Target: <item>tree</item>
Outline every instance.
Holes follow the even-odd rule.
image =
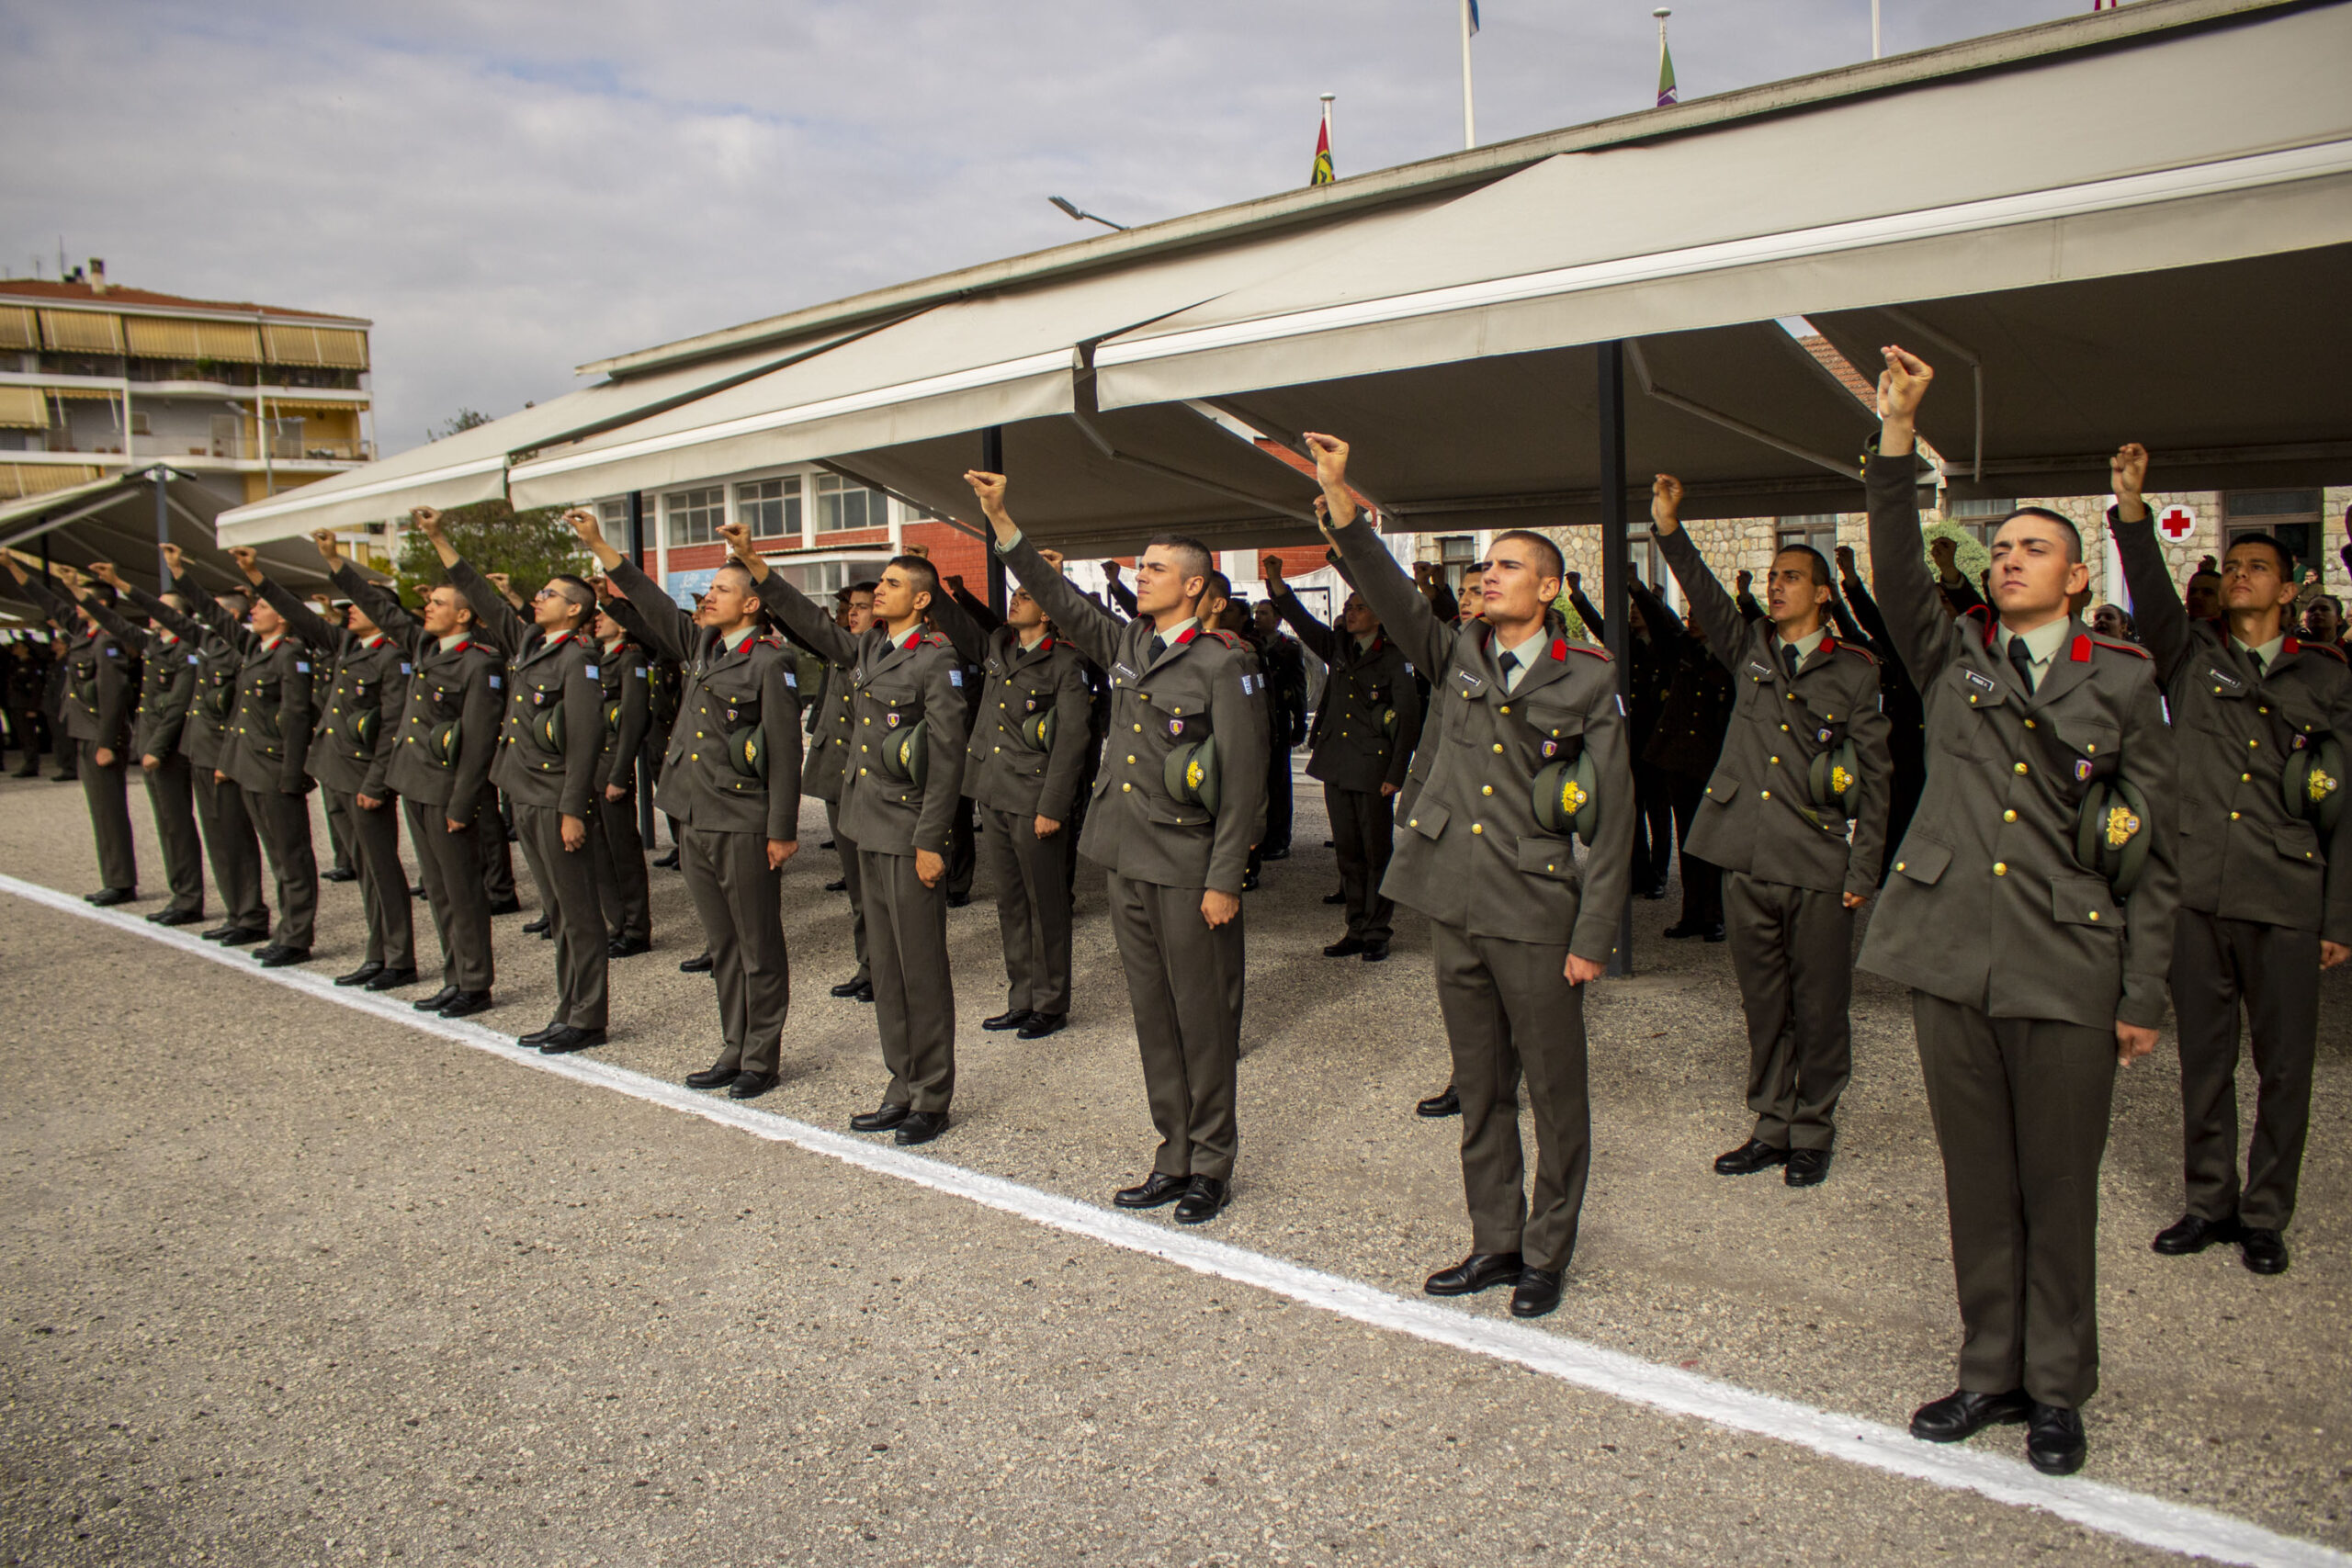
[[[560,522],[560,508],[538,508],[518,513],[505,500],[492,500],[444,511],[447,536],[463,557],[481,572],[507,572],[514,589],[526,598],[552,576],[567,572],[586,577],[594,566],[570,527]],[[409,527],[401,534],[395,565],[396,585],[405,604],[421,604],[423,592],[448,580],[431,541],[420,531]]]
[[[469,407],[462,407],[455,416],[428,431],[428,441],[437,441],[470,429],[492,423],[492,417]]]
[[[1957,547],[1955,565],[1963,579],[1973,586],[1977,585],[1990,563],[1989,550],[1969,532],[1956,522],[1946,520],[1930,524],[1923,528],[1923,548],[1931,548],[1934,540],[1944,538],[1953,539]],[[1930,568],[1934,564],[1930,554]]]

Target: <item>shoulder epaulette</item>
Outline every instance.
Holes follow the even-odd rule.
[[[1566,653],[1572,650],[1606,662],[1613,662],[1613,655],[1604,647],[1586,642],[1564,638],[1555,638],[1553,645],[1553,654],[1555,659],[1565,663]]]
[[[2142,660],[2151,660],[2152,656],[2147,649],[2130,642],[2109,638],[2086,633],[2082,640],[2113,650],[2129,654]]]
[[[1849,653],[1862,658],[1873,666],[1879,663],[1877,656],[1866,649],[1848,640],[1832,637],[1826,639],[1832,651]]]
[[[948,639],[944,634],[933,632],[922,633],[922,640],[930,646],[943,648],[950,647]]]
[[[2322,653],[2333,659],[2340,664],[2352,665],[2352,658],[2348,658],[2345,650],[2337,646],[2324,644],[2302,643],[2299,646],[2301,651]]]
[[[1243,646],[1242,640],[1237,634],[1218,629],[1205,629],[1203,635],[1215,638],[1229,649],[1238,649]]]

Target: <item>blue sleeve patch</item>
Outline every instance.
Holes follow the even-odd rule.
[[[950,669],[949,673],[952,685],[960,688],[963,683],[962,671],[958,669]]]
[[[502,688],[502,678],[496,674],[491,674],[489,678],[490,688],[495,691]]]
[[[311,664],[298,659],[295,662],[295,669],[298,673],[311,673]]]
[[[596,664],[589,664],[585,668],[587,677],[592,680],[601,679],[599,668]]]

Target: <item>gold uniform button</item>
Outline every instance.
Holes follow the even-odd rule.
[[[2241,777],[2241,782],[2250,782],[2250,773],[2242,773]]]
[[[2013,765],[2013,772],[2018,775],[2026,775],[2029,772],[2028,764],[2021,761]]]
[[[1500,712],[1505,715],[1510,714],[1511,710],[1509,705],[1505,704],[1500,706]]]
[[[1142,727],[1139,722],[1133,725],[1133,730],[1137,733],[1141,732]]]
[[[2233,821],[2241,819],[2241,813],[2233,810],[2230,814],[2230,819]]]
[[[2029,718],[2024,721],[2024,728],[2030,729],[2033,729],[2037,728],[2034,720]]]
[[[2014,823],[2017,819],[2017,812],[2013,809],[2004,810],[2002,820],[2006,823]]]
[[[1906,862],[1898,861],[1895,866],[1895,870],[1899,872],[1905,870],[1907,865]]]
[[[1770,797],[1770,793],[1769,789],[1759,791],[1761,798],[1768,801]]]
[[[2250,749],[2258,748],[2258,740],[2250,739],[2247,742]]]
[[[1777,756],[1770,757],[1770,762],[1774,765],[1779,764],[1780,760]]]
[[[1001,754],[1001,746],[992,748],[992,753],[997,754]]]
[[[1790,726],[1784,723],[1780,726],[1781,730],[1785,733],[1789,731]]]
[[[1123,793],[1127,793],[1132,791],[1133,786],[1131,783],[1123,783],[1122,787]]]
[[[867,776],[868,772],[866,768],[862,766],[859,770],[860,776]]]
[[[1478,823],[1473,823],[1471,831],[1475,834],[1483,834],[1483,825]]]
[[[1500,754],[1504,749],[1501,743],[1494,743],[1492,747],[1493,753]]]
[[[1993,866],[1993,872],[1997,876],[2006,876],[2007,869],[2005,862],[1996,862]]]
[[[1127,754],[1125,761],[1131,765],[1135,764],[1136,760],[1134,754]]]
[[[1494,794],[1493,786],[1489,785],[1482,786],[1482,795],[1490,796]]]
[[[2098,911],[2095,910],[2091,910],[2086,912],[2088,920],[2095,923],[2100,919],[2100,915]]]

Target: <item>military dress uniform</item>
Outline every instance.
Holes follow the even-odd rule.
[[[597,668],[603,690],[604,739],[594,805],[601,829],[596,840],[598,882],[607,933],[613,942],[642,948],[650,938],[650,882],[639,818],[637,785],[639,756],[651,728],[651,660],[626,637],[602,644]],[[610,798],[605,791],[617,786],[626,792],[619,799]]]
[[[413,973],[415,967],[409,882],[400,853],[399,817],[388,780],[390,760],[398,739],[395,717],[404,706],[406,676],[401,648],[381,630],[366,639],[328,622],[279,584],[266,578],[258,592],[286,620],[291,630],[325,661],[325,696],[319,702],[305,767],[342,814],[357,873],[368,933],[363,961],[391,974]],[[361,795],[380,803],[372,810],[359,805]]]
[[[1329,668],[1324,697],[1310,731],[1309,775],[1322,782],[1342,882],[1349,940],[1385,950],[1393,933],[1393,902],[1380,891],[1393,852],[1395,792],[1402,788],[1422,729],[1422,701],[1406,654],[1381,629],[1363,642],[1316,619],[1286,587],[1271,594],[1272,604],[1304,646]]]
[[[1684,530],[1652,534],[1689,602],[1693,622],[1718,661],[1730,672],[1736,697],[1722,750],[1690,830],[1690,849],[1729,874],[1724,892],[1726,920],[1749,1038],[1748,1107],[1757,1116],[1750,1139],[1776,1151],[1829,1151],[1835,1141],[1835,1110],[1851,1073],[1850,1002],[1854,914],[1844,896],[1875,897],[1883,852],[1892,767],[1876,659],[1818,627],[1807,645],[1784,641],[1770,619],[1746,620]]]
[[[800,783],[802,793],[824,801],[829,833],[834,841],[850,905],[852,935],[856,968],[843,992],[871,986],[872,975],[858,845],[842,830],[843,788],[854,722],[855,695],[849,671],[827,660],[809,706],[808,739]]]
[[[556,948],[559,998],[549,1026],[595,1032],[607,1027],[609,942],[605,931],[593,842],[570,851],[562,843],[561,818],[578,818],[592,839],[598,829],[592,800],[602,784],[597,763],[603,748],[604,707],[595,642],[582,632],[548,635],[523,618],[469,563],[460,558],[448,570],[449,580],[507,652],[504,668],[492,682],[503,686],[504,708],[491,778],[514,803],[517,838],[542,898]]]
[[[1722,749],[1736,700],[1730,675],[1698,636],[1637,581],[1629,584],[1629,593],[1653,634],[1662,644],[1667,683],[1660,693],[1657,725],[1644,749],[1644,761],[1664,777],[1677,839],[1682,904],[1680,919],[1665,935],[1724,940],[1723,870],[1692,852],[1690,835]]]
[[[1239,1030],[1244,1000],[1244,915],[1211,928],[1200,909],[1205,889],[1239,896],[1251,846],[1263,826],[1266,751],[1261,722],[1243,678],[1250,663],[1238,638],[1190,627],[1164,639],[1149,619],[1121,621],[1076,590],[1023,536],[996,547],[1018,580],[1072,644],[1105,671],[1111,694],[1105,747],[1078,849],[1105,870],[1113,926],[1127,978],[1152,1120],[1160,1139],[1153,1171],[1171,1179],[1202,1179],[1228,1183],[1238,1151],[1236,1100]],[[1180,796],[1169,784],[1170,754],[1213,742],[1217,793],[1213,805],[1194,789]]]
[[[656,803],[681,824],[680,865],[707,939],[722,1024],[722,1049],[714,1069],[773,1077],[779,1070],[781,1036],[790,1000],[788,953],[781,919],[781,870],[769,867],[768,842],[798,840],[800,740],[797,677],[784,644],[748,627],[732,638],[700,626],[653,581],[625,559],[607,573],[637,609],[648,641],[684,668],[680,711],[668,740]]]
[[[2352,673],[2340,651],[2287,636],[2269,649],[2249,649],[2233,637],[2226,620],[2189,621],[2147,518],[2127,523],[2109,510],[2141,637],[2151,651],[2169,700],[2178,765],[2180,899],[2169,976],[2180,1042],[2188,1213],[2222,1228],[2283,1232],[2292,1218],[2308,1124],[2317,1031],[2321,941],[2352,944],[2352,836],[2344,831],[2345,748],[2352,745]],[[2235,1080],[2241,1006],[2247,1011],[2259,1089],[2244,1182],[2239,1179]]]
[[[1629,890],[1634,803],[1626,719],[1608,654],[1593,646],[1549,634],[1529,660],[1492,645],[1491,626],[1442,622],[1377,536],[1367,514],[1336,534],[1359,589],[1407,660],[1431,677],[1433,711],[1409,770],[1404,829],[1381,891],[1431,919],[1437,982],[1463,1116],[1462,1162],[1476,1255],[1521,1254],[1528,1269],[1564,1272],[1574,1251],[1591,1156],[1583,988],[1565,977],[1569,955],[1601,964],[1611,954]],[[1557,764],[1589,765],[1590,836],[1579,863],[1574,827],[1564,832],[1536,817],[1535,781]],[[1530,1202],[1514,1092],[1521,1076],[1536,1123],[1537,1163]]]
[[[204,935],[242,944],[266,935],[270,919],[263,890],[261,852],[256,829],[238,785],[215,777],[225,770],[241,652],[235,638],[237,625],[191,577],[182,577],[165,590],[177,592],[188,608],[186,615],[134,586],[126,591],[131,604],[196,651],[195,682],[179,743],[187,761],[198,829],[214,884],[224,906],[224,924]]]
[[[2098,1179],[2118,1063],[2117,1021],[2153,1028],[2161,1021],[2177,890],[2174,868],[2175,751],[2151,660],[2137,648],[2095,637],[2075,619],[2055,624],[2048,669],[2030,692],[2014,668],[2005,636],[1982,610],[1955,620],[1945,612],[1920,544],[1915,456],[1872,457],[1867,469],[1871,550],[1891,647],[1923,695],[1930,761],[1924,794],[1863,942],[1858,966],[1913,989],[1916,1032],[1931,1116],[1944,1161],[1957,1291],[1964,1331],[1959,1388],[1984,1395],[2022,1389],[2039,1404],[2075,1409],[2096,1391],[2098,1375],[2095,1250]],[[2096,839],[2145,856],[2127,895],[2079,852],[2094,788],[2112,802],[2089,820]]]
[[[77,601],[43,570],[29,574],[27,585],[67,633],[62,723],[75,750],[75,765],[92,823],[103,892],[126,896],[135,893],[137,879],[134,844],[127,804],[127,775],[133,701],[140,682],[133,651],[110,631],[92,628]],[[113,765],[101,767],[94,758],[98,750],[112,750]]]
[[[401,649],[396,672],[402,701],[384,772],[384,786],[400,796],[443,955],[443,990],[487,999],[494,980],[492,920],[477,839],[482,802],[492,795],[486,780],[499,744],[501,657],[465,631],[439,638],[429,636],[390,591],[367,579],[348,561],[337,562],[333,580]]]
[[[1014,627],[1000,626],[988,638],[978,719],[970,735],[963,789],[981,812],[981,852],[994,884],[1007,979],[1006,1011],[1050,1021],[1066,1018],[1070,1007],[1072,905],[1069,864],[1074,833],[1073,810],[1089,742],[1091,694],[1083,657],[1073,643],[1046,635],[1025,646]],[[1041,817],[1061,824],[1057,831],[1040,839],[1035,826]]]
[[[129,752],[140,763],[164,860],[172,898],[165,910],[149,918],[175,924],[193,923],[204,910],[203,864],[189,761],[180,748],[197,686],[200,656],[195,648],[159,621],[144,630],[122,617],[115,608],[94,598],[89,604],[93,614],[123,645],[140,651],[141,681]],[[146,769],[143,759],[155,757],[157,766]]]
[[[851,886],[860,894],[884,1061],[890,1073],[883,1105],[944,1118],[952,1101],[955,1079],[955,1010],[945,939],[946,884],[925,887],[915,869],[918,850],[948,858],[960,794],[967,714],[959,660],[944,637],[917,628],[895,638],[880,626],[856,637],[840,627],[827,612],[772,572],[759,583],[764,607],[800,642],[828,660],[846,689],[847,731],[834,750],[842,759],[838,839],[845,850],[854,844],[858,868]],[[920,754],[921,773],[909,764]]]
[[[312,944],[319,883],[308,797],[311,783],[305,765],[311,737],[315,698],[311,649],[286,630],[267,638],[247,627],[237,630],[241,657],[223,769],[243,792],[246,811],[256,826],[277,886],[278,916],[270,946],[306,954]]]

